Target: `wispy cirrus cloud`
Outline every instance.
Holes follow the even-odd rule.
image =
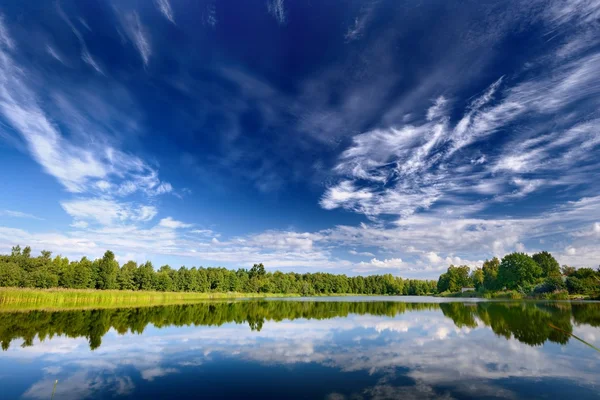
[[[19,211],[11,210],[0,210],[0,216],[10,217],[15,218],[23,218],[39,220],[43,220],[43,218],[38,217],[32,214]]]
[[[168,0],[156,0],[156,5],[158,9],[164,17],[172,23],[175,24],[174,14],[170,4]]]
[[[49,107],[40,100],[38,95],[32,88],[39,72],[31,65],[18,64],[15,60],[17,46],[4,45],[0,50],[0,68],[3,78],[0,84],[0,113],[22,138],[31,156],[41,165],[45,172],[54,177],[68,192],[76,194],[77,198],[60,201],[65,212],[73,218],[72,227],[79,230],[128,225],[133,230],[137,224],[148,224],[159,212],[150,199],[173,191],[171,184],[160,180],[156,169],[134,155],[123,152],[110,143],[112,139],[103,124],[118,122],[115,126],[131,127],[125,116],[99,98],[79,91],[74,101],[69,92],[50,87],[56,99],[53,107]],[[175,220],[165,219],[160,227],[176,230]],[[2,25],[2,43],[13,43]],[[136,194],[140,195],[136,201],[122,199]],[[63,243],[82,243],[65,238]],[[59,9],[63,19],[68,21],[66,15]],[[121,92],[120,99],[127,99],[126,95]],[[9,216],[17,216],[16,212],[11,212]],[[69,22],[70,29],[75,29]]]
[[[72,32],[76,37],[80,44],[81,50],[81,59],[99,73],[99,74],[104,75],[105,73],[96,60],[89,51],[86,43],[83,36],[79,30],[75,26],[65,12],[64,12],[59,3],[55,6],[57,7],[58,13],[65,23],[68,25]]]
[[[600,171],[600,164],[594,159],[592,150],[600,146],[600,137],[595,127],[597,121],[573,118],[555,123],[550,127],[542,122],[535,122],[532,128],[504,143],[499,150],[491,149],[489,153],[477,155],[478,147],[473,145],[504,129],[509,128],[526,114],[529,119],[534,115],[542,116],[568,107],[577,103],[581,112],[597,106],[600,87],[598,54],[592,54],[559,67],[551,74],[504,89],[502,97],[492,104],[502,82],[502,78],[495,82],[479,97],[472,101],[462,117],[451,127],[445,99],[439,98],[427,112],[427,121],[421,124],[375,130],[356,136],[352,144],[341,156],[335,171],[344,176],[340,182],[330,187],[323,196],[320,204],[327,209],[342,207],[372,216],[380,214],[408,215],[418,209],[425,209],[442,200],[454,198],[487,181],[497,183],[498,178],[504,179],[501,189],[507,194],[525,195],[543,187],[578,183],[577,170],[585,162],[585,168]],[[562,177],[550,176],[555,171],[567,171]],[[501,193],[493,201],[512,198]],[[463,161],[468,156],[468,163]]]
[[[281,25],[285,24],[287,17],[285,8],[284,4],[284,0],[267,0],[267,9],[270,14],[274,17],[277,22]]]
[[[361,8],[359,15],[355,18],[353,23],[348,28],[344,36],[345,42],[351,42],[360,39],[363,35],[374,13],[375,3],[369,3]]]
[[[145,26],[142,23],[139,14],[135,11],[126,11],[115,8],[114,10],[120,22],[123,29],[138,52],[145,66],[148,65],[152,50],[149,33]]]

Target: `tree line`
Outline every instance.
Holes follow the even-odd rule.
[[[485,261],[482,267],[471,270],[467,265],[457,266],[452,265],[436,280],[424,280],[404,279],[389,274],[351,277],[341,274],[320,273],[267,272],[263,264],[256,264],[250,269],[233,270],[220,267],[198,267],[173,269],[168,265],[162,265],[157,271],[149,261],[139,265],[132,260],[120,265],[111,251],[106,251],[102,258],[91,260],[86,257],[73,261],[59,255],[54,257],[50,251],[42,251],[38,257],[31,256],[31,247],[14,246],[9,254],[0,256],[0,287],[8,287],[143,290],[147,291],[273,293],[310,295],[327,294],[425,295],[460,292],[462,288],[471,287],[480,292],[495,292],[503,290],[515,290],[525,294],[563,293],[590,295],[600,295],[600,269],[561,267],[556,259],[547,250],[531,255],[516,252],[506,255],[500,260],[496,257]]]
[[[163,265],[157,271],[149,261],[139,265],[132,260],[120,265],[111,251],[106,251],[102,258],[91,260],[86,257],[73,261],[61,256],[52,257],[51,251],[42,251],[38,257],[32,257],[30,247],[15,246],[9,255],[0,255],[0,287],[60,288],[108,290],[112,289],[178,292],[226,292],[299,294],[307,296],[318,294],[367,294],[390,295],[426,295],[435,294],[437,290],[436,281],[403,279],[390,274],[380,275],[350,277],[340,274],[321,273],[267,272],[263,264],[255,264],[250,270],[242,268],[233,270],[220,267],[198,267],[173,269],[168,265]]]
[[[565,265],[561,267],[552,254],[546,251],[542,251],[531,256],[517,252],[506,255],[500,261],[497,257],[484,261],[482,268],[476,268],[472,272],[468,266],[450,266],[447,271],[440,276],[437,283],[437,289],[439,293],[448,292],[457,292],[466,287],[472,287],[481,292],[496,292],[502,290],[515,290],[525,294],[538,294],[564,292],[572,294],[595,295],[600,294],[600,266],[595,270],[591,268],[573,268]]]

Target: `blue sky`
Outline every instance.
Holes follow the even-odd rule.
[[[262,261],[269,269],[342,272],[349,274],[391,273],[409,277],[435,277],[451,263],[477,266],[484,259],[514,251],[551,250],[564,265],[593,266],[600,264],[600,114],[600,5],[593,1],[469,1],[460,5],[442,1],[188,1],[9,2],[0,7],[0,246],[6,252],[16,243],[73,257],[101,255],[108,248],[122,260],[152,260],[155,264],[247,267]]]

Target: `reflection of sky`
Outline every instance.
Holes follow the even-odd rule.
[[[247,325],[230,323],[219,327],[171,327],[160,329],[151,326],[140,335],[133,334],[119,335],[113,330],[103,337],[102,346],[91,352],[86,338],[57,337],[23,348],[16,343],[0,356],[0,382],[6,397],[49,398],[55,379],[59,380],[55,398],[62,399],[104,395],[165,396],[177,394],[180,398],[203,393],[209,397],[244,395],[234,391],[243,387],[248,395],[270,386],[270,392],[260,394],[266,398],[316,397],[333,399],[354,398],[457,398],[466,396],[515,398],[547,395],[554,399],[571,392],[578,399],[595,397],[600,383],[600,355],[576,340],[570,340],[566,347],[548,342],[542,346],[532,347],[513,339],[498,337],[479,320],[476,328],[459,328],[439,311],[406,312],[393,318],[367,315],[323,320],[266,321],[261,332],[251,331]],[[600,329],[576,324],[572,333],[597,345],[600,341]]]

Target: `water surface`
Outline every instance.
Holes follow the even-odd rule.
[[[61,311],[0,312],[0,398],[49,399],[57,379],[55,399],[106,398],[181,398],[343,399],[432,398],[458,399],[475,398],[600,398],[600,353],[575,339],[572,334],[600,348],[600,303],[538,302],[500,302],[446,301],[430,298],[341,298],[286,300],[258,300],[137,308]]]

